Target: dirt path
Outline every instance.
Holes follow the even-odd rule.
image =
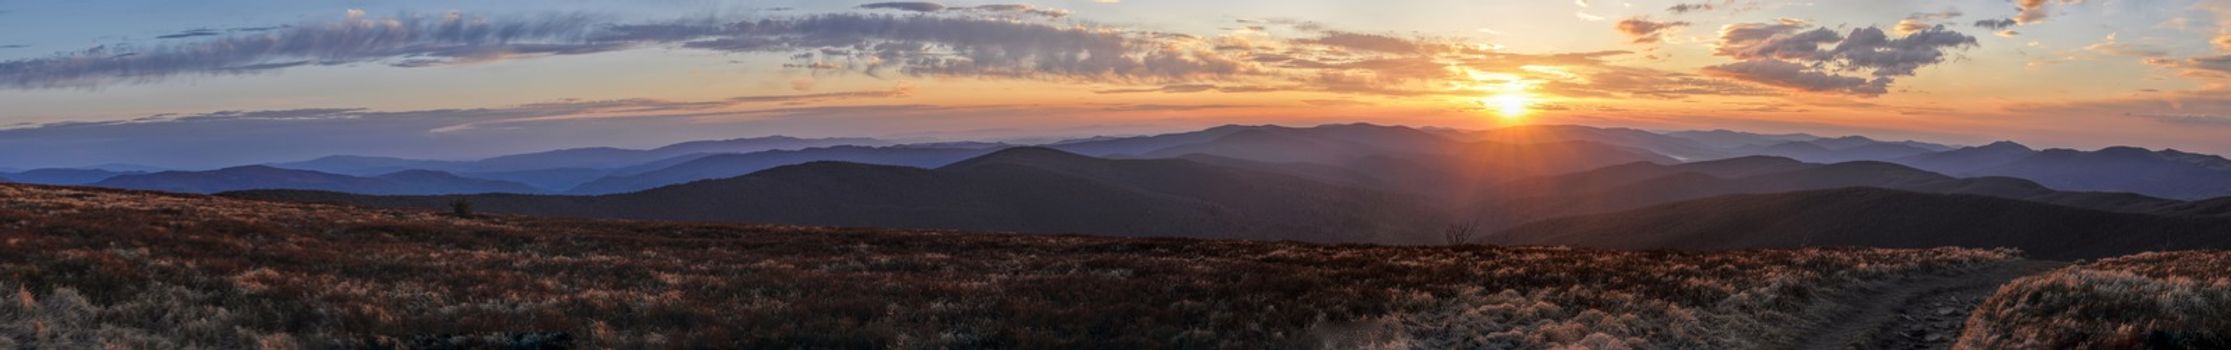
[[[1883,349],[1949,349],[1970,312],[2001,285],[2018,277],[2044,272],[2064,265],[2058,262],[2023,260],[1960,275],[1924,278],[1839,297],[1838,304],[1847,305],[1834,315],[1824,328],[1812,332],[1797,349],[1812,350]]]

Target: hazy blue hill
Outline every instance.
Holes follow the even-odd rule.
[[[2004,176],[2024,178],[2063,190],[2129,192],[2153,196],[2187,200],[2231,196],[2231,170],[2224,170],[2206,157],[2199,157],[2183,152],[2157,152],[2135,147],[2112,147],[2094,151],[2082,151],[2063,149],[2046,150],[2009,162],[1971,171],[1967,175]]]
[[[1544,143],[1582,141],[1643,150],[1688,161],[1708,160],[1734,157],[1742,155],[1728,149],[1709,146],[1693,140],[1640,130],[1623,128],[1605,128],[1570,125],[1540,125],[1511,127],[1482,131],[1473,135],[1471,140],[1512,144]]]
[[[127,175],[144,174],[140,172],[127,172],[93,169],[45,168],[13,173],[0,173],[0,177],[6,178],[13,182],[39,184],[58,185],[82,185],[94,183],[118,176]]]
[[[2006,164],[2036,154],[2035,150],[2021,144],[2007,141],[2003,141],[1981,146],[1970,147],[1946,151],[1914,155],[1900,158],[1893,161],[1923,169],[1950,174],[1963,174],[1990,167]]]
[[[991,152],[987,149],[837,146],[813,149],[769,151],[740,154],[724,154],[699,157],[658,169],[629,175],[620,175],[602,178],[584,183],[566,192],[576,194],[606,194],[630,192],[702,180],[734,177],[783,166],[820,161],[837,161],[854,163],[919,167],[924,168],[941,166]]]
[[[206,171],[170,171],[147,174],[117,176],[91,185],[104,187],[190,193],[209,193],[261,189],[293,189],[388,195],[417,194],[452,194],[514,192],[526,193],[537,192],[533,187],[511,182],[465,178],[451,174],[431,171],[406,171],[374,177],[362,177],[302,170],[285,169],[266,166],[244,166]]]
[[[565,216],[769,223],[1083,233],[1130,236],[1172,236],[1337,242],[1430,243],[1447,219],[1415,199],[1273,173],[1219,166],[1184,160],[1110,160],[1039,148],[1014,148],[935,169],[836,162],[817,162],[773,168],[739,177],[700,181],[623,194],[596,196],[520,196],[514,195],[383,197],[296,191],[253,191],[228,194],[239,197],[355,203],[364,205],[439,208],[454,199],[467,199],[482,211]]]

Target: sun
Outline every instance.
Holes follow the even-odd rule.
[[[1531,112],[1533,101],[1532,97],[1522,92],[1506,92],[1486,98],[1483,102],[1486,106],[1495,110],[1500,117],[1509,120],[1521,119]]]

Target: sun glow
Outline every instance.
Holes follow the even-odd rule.
[[[1519,74],[1470,70],[1464,70],[1470,77],[1472,81],[1458,84],[1459,89],[1476,91],[1485,96],[1472,101],[1478,111],[1494,113],[1505,121],[1516,121],[1533,114],[1535,107],[1542,103],[1541,98],[1530,91],[1543,81],[1528,78]],[[1570,75],[1560,68],[1544,66],[1525,66],[1524,69],[1531,73],[1558,76]]]
[[[1484,99],[1483,103],[1486,107],[1494,109],[1503,119],[1519,119],[1530,113],[1533,102],[1533,98],[1523,92],[1507,92]]]

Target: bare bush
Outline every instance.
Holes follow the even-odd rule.
[[[2108,259],[2017,280],[2003,287],[1971,316],[1958,347],[1968,349],[2231,349],[2231,272],[2231,252],[2215,251],[2211,252],[2158,252]]]

